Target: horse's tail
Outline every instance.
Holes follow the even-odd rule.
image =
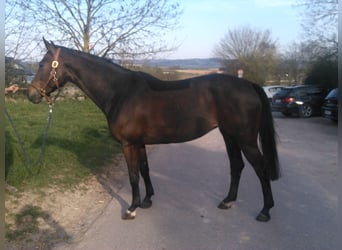
[[[263,89],[258,84],[253,84],[253,86],[259,96],[262,103],[262,110],[261,125],[259,129],[259,133],[262,151],[263,153],[266,170],[271,180],[277,180],[280,176],[280,170],[279,165],[278,154],[276,144],[276,133],[274,127],[273,118],[271,109],[269,101]]]

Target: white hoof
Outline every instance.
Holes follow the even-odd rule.
[[[124,215],[123,219],[127,220],[130,219],[134,219],[136,216],[136,211],[134,210],[135,211],[126,210],[125,214]]]

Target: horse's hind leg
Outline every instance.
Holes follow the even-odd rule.
[[[144,180],[146,192],[146,195],[143,201],[140,206],[142,208],[148,208],[152,206],[152,202],[151,198],[153,194],[154,196],[154,190],[151,181],[149,173],[149,170],[147,157],[145,145],[143,145],[140,150],[140,172]]]
[[[226,146],[226,147],[230,162],[231,173],[231,179],[229,191],[227,196],[218,206],[218,208],[223,209],[227,209],[231,207],[233,202],[237,199],[238,189],[239,184],[242,170],[244,168],[244,164],[241,153],[241,150],[238,144],[235,139],[236,138],[226,136],[223,134],[224,139]]]
[[[252,145],[244,145],[242,146],[242,150],[247,159],[253,167],[261,183],[264,201],[264,205],[263,208],[259,214],[256,218],[258,221],[262,221],[265,222],[270,220],[270,212],[269,214],[270,209],[274,206],[274,202],[271,187],[270,180],[265,167],[262,154],[261,154],[257,145],[257,141]]]
[[[141,202],[140,200],[139,179],[140,157],[140,149],[139,145],[124,145],[123,148],[124,155],[127,163],[128,168],[129,178],[132,190],[132,201],[131,205],[127,210],[123,218],[124,219],[134,219],[136,215],[136,208],[140,206]]]
[[[154,193],[150,178],[145,147],[144,145],[127,145],[123,147],[124,155],[125,156],[128,168],[130,182],[132,190],[132,201],[131,205],[127,210],[124,216],[124,219],[134,219],[136,215],[136,211],[135,211],[137,207],[141,207],[146,208],[152,205],[151,197]],[[139,169],[144,180],[146,188],[146,196],[142,204],[140,199],[139,180]]]

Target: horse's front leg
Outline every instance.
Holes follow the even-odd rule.
[[[132,191],[132,201],[131,205],[126,211],[124,217],[123,215],[123,219],[134,219],[136,215],[136,208],[140,206],[141,202],[140,200],[139,181],[139,168],[141,163],[140,162],[141,158],[140,157],[140,148],[142,147],[135,145],[123,145],[123,150],[126,161],[128,167],[129,177],[130,182]]]
[[[140,168],[141,174],[144,180],[146,192],[146,195],[142,203],[141,204],[141,208],[150,208],[152,205],[152,200],[151,198],[154,194],[154,190],[151,181],[149,173],[149,169],[145,145],[143,145],[140,149]]]

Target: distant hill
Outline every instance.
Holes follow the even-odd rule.
[[[136,63],[142,65],[143,65],[151,67],[168,68],[187,69],[203,69],[214,68],[218,68],[222,67],[221,62],[221,60],[217,58],[209,58],[203,59],[199,58],[195,58],[193,59],[160,59],[144,60],[140,60]]]

